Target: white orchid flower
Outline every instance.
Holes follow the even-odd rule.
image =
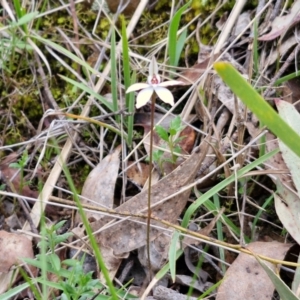
[[[149,74],[148,78],[147,83],[137,83],[132,85],[127,89],[126,94],[135,91],[142,90],[138,94],[136,101],[136,108],[139,108],[145,105],[151,98],[154,92],[155,92],[158,97],[164,102],[173,106],[174,104],[174,98],[171,92],[165,87],[168,86],[178,85],[183,84],[179,81],[173,80],[169,81],[161,82],[160,76],[158,74],[158,66],[156,61],[154,57],[153,57],[151,62],[149,66]]]

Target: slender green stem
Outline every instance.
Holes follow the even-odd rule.
[[[157,94],[153,93],[151,101],[151,110],[150,139],[149,162],[149,169],[148,190],[148,202],[147,200],[148,206],[147,229],[147,250],[148,262],[149,274],[149,278],[151,281],[152,273],[151,261],[150,252],[150,230],[151,210],[151,193],[152,173],[153,152],[153,148],[154,120],[154,115],[155,107],[156,95]]]

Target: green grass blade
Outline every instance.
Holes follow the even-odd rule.
[[[201,205],[203,204],[208,211],[212,212],[215,216],[217,215],[219,210],[217,208],[213,202],[205,197],[206,198],[203,198],[201,202],[199,200],[199,204]],[[222,215],[223,222],[225,223],[236,236],[240,236],[240,230],[226,215]],[[250,240],[247,236],[244,236],[245,240],[247,243],[251,241]]]
[[[221,220],[218,220],[216,224],[217,234],[217,239],[220,241],[224,241],[223,229],[223,225]],[[218,194],[215,194],[213,197],[214,204],[216,207],[218,212],[221,208],[220,204],[220,200]],[[220,247],[219,250],[220,260],[222,261],[226,261],[225,256],[225,249]],[[221,267],[224,274],[225,274],[226,270],[226,265],[222,263],[221,262]]]
[[[130,114],[127,118],[127,129],[128,139],[127,137],[128,145],[131,146],[132,144],[133,134],[134,118],[134,114],[135,106],[134,108],[135,100],[135,94],[133,93],[128,93],[129,98],[128,113]],[[136,82],[136,72],[133,72],[130,85]]]
[[[258,118],[264,124],[287,146],[293,151],[300,157],[300,137],[275,111],[255,90],[240,74],[230,63],[224,62],[218,62],[214,64],[214,68],[223,80],[231,89],[245,104]]]
[[[21,268],[19,268],[19,271],[24,280],[25,281],[29,284],[29,288],[34,296],[34,299],[38,300],[42,300],[43,299],[36,287],[34,283],[33,284],[33,279],[31,279],[25,271]]]
[[[125,92],[131,84],[135,83],[136,79],[136,73],[134,72],[132,76],[132,80],[130,77],[130,64],[129,49],[127,36],[126,31],[126,25],[125,20],[126,19],[122,18],[122,34],[123,66],[123,76],[124,78]],[[126,120],[128,139],[128,145],[130,146],[132,145],[133,129],[134,118],[133,114],[134,110],[134,104],[135,98],[134,93],[126,93],[125,96],[126,107],[128,111],[131,114],[124,120]]]
[[[178,39],[177,41],[176,50],[176,55],[175,59],[174,66],[178,66],[178,65],[182,50],[183,50],[185,42],[187,35],[187,29],[185,29],[181,34]]]
[[[61,75],[59,75],[61,78],[75,86],[80,89],[86,92],[94,97],[107,107],[110,111],[113,111],[113,107],[112,103],[108,102],[105,98],[97,93],[92,89],[88,86],[82,83],[76,81],[65,76]]]
[[[55,43],[48,39],[45,39],[41,37],[36,34],[31,36],[34,39],[39,41],[44,44],[49,46],[55,50],[59,52],[78,64],[79,64],[84,68],[92,73],[92,74],[99,75],[99,73],[94,69],[86,62],[82,60],[77,56],[72,53],[63,47]]]
[[[118,80],[117,75],[117,66],[116,47],[116,42],[115,29],[113,26],[112,30],[111,43],[111,49],[110,53],[111,57],[111,89],[113,104],[113,112],[117,112],[118,110],[118,88],[117,84]],[[120,116],[118,115],[116,115],[116,120],[119,124],[120,122]]]
[[[274,194],[271,195],[271,196],[266,199],[264,203],[259,210],[256,215],[252,223],[251,228],[251,239],[253,242],[254,238],[254,237],[256,225],[260,217],[265,210],[274,200]]]
[[[299,71],[297,71],[282,77],[275,81],[274,85],[277,86],[278,86],[285,82],[294,78],[299,77],[300,73]]]
[[[173,283],[175,282],[176,272],[176,266],[177,246],[179,242],[180,234],[180,232],[176,231],[174,231],[171,242],[169,250],[169,258],[170,272]]]
[[[111,280],[103,258],[98,245],[94,236],[88,220],[86,216],[77,193],[75,186],[68,168],[64,165],[63,170],[65,175],[67,179],[68,184],[73,194],[74,200],[76,203],[80,215],[90,242],[91,246],[92,247],[97,261],[100,269],[106,281],[106,283],[111,294],[111,299],[116,300],[118,300],[118,298],[116,290]]]
[[[205,203],[205,202],[216,194],[221,190],[231,183],[237,178],[237,179],[245,174],[271,157],[277,153],[278,153],[279,149],[276,149],[272,151],[259,158],[258,159],[242,168],[242,169],[238,170],[236,174],[233,174],[212,188],[190,205],[184,216],[181,227],[187,228],[187,227],[192,216],[195,211],[199,208],[201,204]],[[221,216],[225,218],[224,214]]]
[[[168,272],[170,269],[170,262],[168,262],[155,276],[155,278],[159,280],[163,278]],[[182,251],[181,249],[176,251],[176,261],[183,253],[183,249]]]
[[[217,283],[213,285],[202,294],[202,295],[196,300],[207,299],[206,297],[210,295],[212,293],[216,291],[219,286],[220,286],[223,281],[223,279],[217,282]]]
[[[123,53],[122,51],[123,57],[123,72],[125,89],[126,91],[131,84],[130,73],[130,69],[129,50],[128,41],[126,31],[126,27],[125,20],[126,19],[122,18],[122,47]],[[129,108],[129,96],[132,94],[130,93],[128,94],[126,94],[126,107]]]
[[[10,289],[6,292],[0,295],[1,300],[9,300],[15,298],[13,297],[19,294],[30,286],[28,282],[26,282],[24,283],[19,285],[15,287]]]
[[[265,271],[269,277],[276,289],[276,290],[280,296],[280,299],[293,300],[299,300],[299,299],[291,290],[279,276],[263,261],[260,259],[255,255],[255,257],[261,266]]]
[[[20,18],[17,22],[12,24],[11,26],[21,26],[26,24],[33,20],[39,13],[40,12],[34,11],[36,12],[31,12],[27,14],[26,14]]]
[[[254,31],[253,49],[253,65],[256,77],[258,75],[259,69],[259,60],[258,43],[258,26],[257,21],[256,19],[253,25]]]
[[[170,27],[168,37],[168,46],[169,58],[169,62],[171,66],[177,66],[176,61],[176,57],[180,57],[180,53],[178,48],[177,47],[177,34],[180,23],[181,16],[190,5],[192,1],[190,1],[187,3],[178,10],[174,15],[170,23]]]
[[[16,13],[18,19],[20,19],[23,15],[22,5],[20,1],[21,0],[13,0],[13,6]]]

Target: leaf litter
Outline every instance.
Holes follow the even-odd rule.
[[[174,92],[179,94],[191,85],[194,93],[198,95],[195,106],[195,115],[191,115],[188,122],[201,128],[207,134],[212,132],[209,140],[201,137],[199,132],[188,125],[187,132],[182,133],[186,138],[180,146],[185,155],[176,166],[164,167],[166,175],[153,184],[151,195],[152,215],[176,225],[195,196],[190,187],[182,193],[184,188],[203,176],[214,171],[215,167],[226,160],[228,155],[234,152],[260,133],[260,129],[257,120],[212,71],[206,72],[212,62],[217,59],[219,55],[212,55],[214,48],[201,43],[199,37],[198,44],[200,49],[197,62],[187,55],[185,60],[187,67],[191,61],[193,66],[180,73],[179,78],[187,84]],[[125,176],[138,186],[137,194],[116,208],[116,212],[126,214],[120,218],[89,210],[86,214],[95,233],[111,278],[116,277],[122,259],[138,251],[141,263],[146,267],[146,233],[145,218],[130,216],[137,214],[146,215],[147,201],[147,181],[149,166],[146,162],[139,163],[134,161],[131,156]],[[258,28],[260,45],[266,46],[268,41],[280,38],[280,44],[271,49],[260,47],[261,55],[257,75],[264,74],[261,78],[255,77],[255,86],[264,86],[272,76],[278,53],[282,59],[296,46],[298,36],[289,33],[299,21],[298,0],[282,15],[260,23]],[[298,165],[289,164],[286,159],[279,153],[268,161],[266,169],[277,188],[274,192],[274,200],[277,216],[295,242],[299,244],[299,203],[297,171],[291,170]],[[251,293],[258,298],[264,293],[268,299],[272,299],[274,287],[255,259],[245,254],[239,254],[225,274],[225,278],[217,293],[217,299],[252,299]],[[90,173],[84,183],[81,195],[82,203],[100,207],[114,208],[115,189],[120,170],[121,147],[115,147],[114,141],[109,152]],[[233,44],[230,53],[222,53],[222,60],[231,62],[250,81],[253,66],[244,51],[243,45],[249,45],[248,54],[251,50],[254,29],[244,31],[254,13],[246,11],[237,16],[236,25],[227,42],[234,40],[239,33],[242,37],[238,44]],[[168,260],[168,251],[172,230],[152,219],[151,238],[152,262],[158,272]],[[59,176],[62,164],[67,163],[70,152],[74,161],[89,152],[89,146],[82,152],[71,151],[78,138],[74,135],[66,144],[63,151],[64,161],[57,161],[43,194],[46,202],[53,190],[60,195],[64,194],[57,188],[66,184]],[[245,246],[255,253],[283,260],[290,245],[277,242],[253,242]],[[203,185],[198,185],[197,189],[211,188],[224,177],[229,177],[236,168],[257,156],[259,145],[252,147],[250,152],[239,156],[237,165],[225,167],[224,171],[214,175]],[[229,205],[225,215],[230,215],[236,208],[225,198],[240,195],[236,201],[242,201],[242,181],[238,185],[229,187],[221,193],[222,205]],[[20,174],[4,160],[0,167],[4,181],[13,184],[17,191],[20,185]],[[160,299],[162,293],[170,294],[163,299],[187,299],[185,295],[177,293],[173,295],[173,290],[159,286],[154,289],[154,299]],[[137,112],[135,125],[143,127],[144,137],[150,132],[149,113]],[[198,290],[202,292],[208,287],[207,283],[216,282],[213,274],[201,269],[203,275],[202,282],[198,282]],[[20,193],[24,197],[38,199],[38,192],[25,185]],[[192,276],[182,275],[177,273],[177,289],[186,284],[190,286]],[[104,149],[103,136],[93,129],[79,126],[77,130],[88,130],[93,139],[100,139]],[[266,138],[267,152],[279,147],[274,138],[269,133]],[[223,232],[227,240],[239,241],[239,237],[230,232],[230,227],[227,223]],[[33,249],[31,241],[23,243],[26,250],[19,254],[32,257]],[[11,266],[18,263],[16,258],[3,263],[3,271],[7,272]],[[250,196],[259,208],[263,203],[253,187],[254,193]],[[38,214],[40,210],[33,210],[32,214],[35,218],[33,223],[37,226],[40,220]],[[167,127],[173,117],[169,114],[162,123]],[[155,135],[155,146],[164,146],[159,137]],[[56,214],[55,206],[48,206],[55,209],[50,212],[46,210],[48,218]],[[144,149],[149,153],[149,142],[144,138]],[[207,235],[215,236],[214,223]],[[266,18],[273,12],[273,7],[267,7]],[[239,214],[247,213],[256,214],[247,207],[246,212],[242,209]],[[155,118],[159,120],[165,115],[155,112]],[[78,213],[73,221],[78,224],[81,220]],[[272,27],[270,32],[265,31],[267,22]],[[263,217],[265,221],[269,216],[264,208]],[[101,78],[97,84],[98,91],[103,84]],[[200,151],[193,151],[194,145],[200,145]],[[186,272],[193,273],[194,269],[186,266]],[[103,79],[109,74],[109,66],[104,73]],[[97,150],[92,152],[91,157],[95,160]],[[83,228],[77,237],[84,238]],[[281,146],[282,154],[289,152]],[[2,284],[3,292],[9,284]],[[222,19],[224,25],[227,18],[225,14]],[[231,258],[225,257],[227,263],[231,263]],[[207,79],[206,83],[202,82],[204,74]],[[296,94],[298,88],[293,88],[292,93]],[[201,208],[199,214],[205,213],[205,209]],[[251,236],[244,226],[245,234]],[[244,126],[244,134],[241,129],[240,123]],[[258,234],[258,238],[263,240],[262,234]],[[22,220],[16,212],[17,220]],[[85,243],[77,242],[78,247]],[[145,190],[139,191],[143,185]],[[12,153],[11,158],[17,159]],[[5,241],[10,239],[5,235]],[[87,107],[92,104],[89,100]],[[211,209],[219,210],[216,206]],[[211,264],[206,260],[205,265]],[[177,94],[174,100],[178,101]],[[144,151],[138,148],[139,153]],[[271,174],[274,169],[277,173]],[[189,245],[193,243],[184,241]],[[221,26],[224,31],[226,26]]]
[[[205,150],[208,144],[204,141],[199,150],[195,151],[183,164],[178,167],[171,173],[156,183],[151,190],[151,195],[152,215],[157,218],[165,220],[169,222],[174,223],[182,212],[187,203],[191,188],[182,192],[182,189],[193,181],[202,162],[205,156]],[[146,242],[146,227],[144,223],[145,219],[132,218],[131,220],[122,220],[100,233],[97,238],[99,244],[113,249],[116,255],[123,254],[144,246]],[[123,204],[116,208],[116,212],[127,212],[135,214],[142,213],[146,215],[147,201],[147,190],[144,190]],[[99,222],[95,222],[91,224],[94,231],[98,230],[102,224],[110,222],[113,218],[105,217]],[[159,229],[151,228],[151,238],[152,240],[161,233]],[[154,222],[151,224],[161,226],[161,223]],[[133,220],[141,222],[133,222]]]

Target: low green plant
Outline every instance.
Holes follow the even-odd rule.
[[[103,289],[104,287],[99,281],[92,278],[92,272],[84,273],[83,268],[84,255],[80,261],[76,259],[68,259],[61,261],[59,257],[55,252],[56,246],[65,241],[73,234],[68,232],[63,234],[57,234],[57,231],[64,225],[65,221],[62,221],[49,227],[44,226],[41,231],[42,241],[37,245],[40,249],[44,248],[46,255],[38,254],[35,259],[26,258],[24,261],[33,266],[47,273],[51,273],[56,275],[57,281],[55,282],[51,282],[44,278],[37,278],[36,281],[52,288],[62,291],[61,299],[86,299],[95,295],[95,291],[98,289]]]
[[[20,171],[20,177],[19,175],[20,180],[20,184],[18,188],[20,193],[22,191],[24,186],[29,185],[29,182],[24,182],[24,172],[26,165],[28,161],[28,154],[27,150],[25,150],[22,155],[21,157],[17,162],[13,163],[10,164],[9,167],[19,169]]]
[[[165,151],[161,149],[155,150],[153,153],[153,161],[157,163],[160,170],[163,172],[163,163],[168,162],[175,164],[179,156],[181,149],[178,143],[185,137],[177,137],[180,132],[184,129],[184,126],[179,115],[172,120],[168,129],[166,129],[160,125],[155,126],[155,130],[161,139],[166,142],[166,146],[172,155],[169,158],[164,155],[167,150]]]

